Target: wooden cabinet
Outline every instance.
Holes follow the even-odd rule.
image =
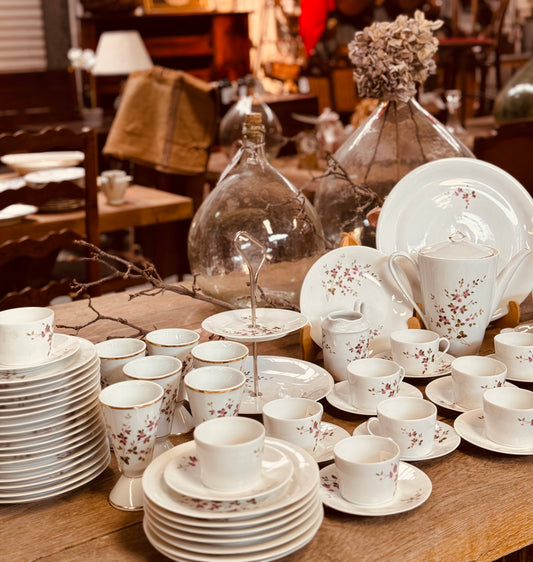
[[[79,18],[80,26],[81,47],[95,50],[101,33],[106,31],[135,29],[139,31],[153,60],[154,64],[186,71],[207,81],[228,78],[233,81],[250,72],[249,51],[251,47],[248,29],[248,12],[219,13],[215,12],[203,12],[191,13],[180,13],[148,14],[142,16],[113,14],[97,15],[84,15]],[[105,108],[111,106],[120,89],[121,77],[97,77],[98,102]]]

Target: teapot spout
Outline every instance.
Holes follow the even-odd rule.
[[[498,275],[496,281],[496,288],[493,301],[492,313],[494,312],[502,299],[505,291],[517,270],[524,260],[533,255],[533,251],[527,248],[524,248],[515,255]]]

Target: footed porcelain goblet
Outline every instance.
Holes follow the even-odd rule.
[[[160,417],[157,430],[153,456],[154,458],[175,446],[169,438],[171,431],[175,408],[177,403],[182,374],[182,362],[175,357],[160,355],[154,355],[137,358],[123,366],[123,372],[127,379],[151,381],[157,383],[164,391]]]
[[[123,511],[139,511],[143,509],[142,474],[152,459],[158,423],[160,417],[164,390],[156,383],[151,381],[129,380],[112,384],[101,391],[99,396],[106,425],[121,474],[120,478],[110,492],[109,501],[112,506]]]

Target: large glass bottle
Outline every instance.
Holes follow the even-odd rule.
[[[326,238],[332,247],[339,246],[343,232],[351,234],[364,245],[375,246],[375,227],[367,218],[367,213],[382,204],[383,200],[398,181],[409,172],[423,163],[442,158],[462,156],[473,157],[472,152],[441,123],[432,116],[412,98],[405,102],[394,98],[381,102],[373,112],[335,153],[325,175],[317,187],[314,203],[322,223]]]
[[[267,248],[267,257],[258,280],[259,292],[258,306],[297,307],[302,282],[309,268],[325,251],[323,232],[316,212],[306,197],[299,191],[269,163],[265,155],[265,128],[260,114],[252,113],[247,116],[242,131],[242,146],[214,189],[201,205],[193,219],[188,238],[188,254],[190,266],[199,288],[205,293],[242,308],[250,305],[249,273],[233,242],[235,234],[239,231],[246,231]]]
[[[277,116],[270,106],[263,102],[256,92],[255,78],[248,77],[244,80],[243,89],[239,91],[240,98],[233,104],[222,118],[219,127],[219,141],[222,151],[231,159],[238,150],[242,135],[242,128],[248,114],[253,113],[261,114],[265,132],[265,151],[269,159],[276,158],[284,142],[282,126]]]
[[[498,94],[496,98],[493,111],[495,119],[498,124],[520,120],[529,120],[533,119],[533,57],[529,62],[509,80]]]

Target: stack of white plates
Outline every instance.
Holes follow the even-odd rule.
[[[220,492],[204,487],[200,480],[194,441],[178,446],[154,459],[143,474],[144,510],[144,530],[151,544],[161,553],[174,560],[199,561],[223,560],[248,562],[278,559],[302,547],[312,539],[320,527],[323,517],[323,507],[318,495],[319,478],[317,464],[308,453],[281,440],[266,438],[261,482],[254,489],[240,492]]]
[[[29,173],[24,176],[24,180],[29,187],[38,188],[50,182],[72,181],[81,187],[85,186],[85,172],[84,168],[76,167],[71,167],[67,168],[60,168],[48,170],[43,170]],[[61,198],[55,198],[48,201],[40,207],[40,212],[58,212],[74,210],[84,206],[84,199]]]
[[[108,466],[110,458],[109,444],[98,398],[100,390],[100,376],[99,359],[94,344],[79,337],[56,334],[53,340],[53,350],[49,358],[44,362],[13,367],[0,364],[0,503],[22,503],[50,497],[75,489],[94,478]]]

